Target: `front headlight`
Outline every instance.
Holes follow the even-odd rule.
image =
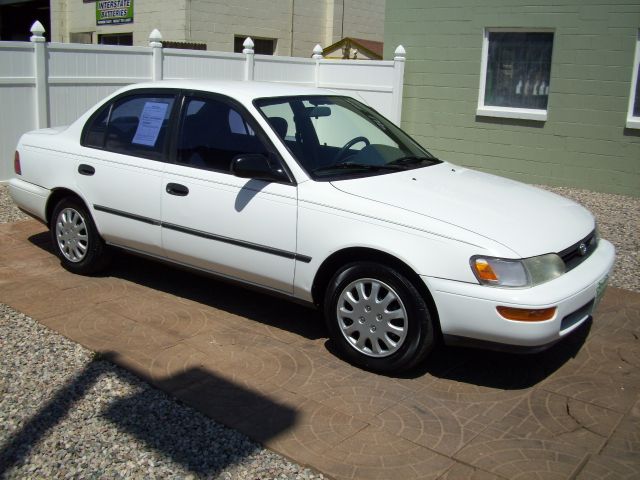
[[[556,254],[545,254],[545,255],[523,259],[506,259],[484,256],[473,256],[470,260],[471,269],[478,280],[481,284],[500,287],[530,287],[547,282],[565,273],[565,265],[562,259]]]

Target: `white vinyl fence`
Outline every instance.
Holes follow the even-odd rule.
[[[399,125],[401,114],[405,53],[402,46],[397,47],[393,61],[347,60],[328,60],[321,57],[322,48],[317,44],[311,58],[280,57],[254,54],[253,43],[250,38],[245,39],[243,54],[162,48],[161,35],[156,29],[151,33],[149,47],[139,47],[46,43],[43,35],[44,29],[38,21],[31,28],[31,42],[0,42],[0,182],[9,179],[13,173],[13,156],[16,144],[21,134],[32,129],[69,124],[101,99],[124,85],[146,81],[166,79],[199,79],[278,82],[327,88],[352,96],[376,109]]]

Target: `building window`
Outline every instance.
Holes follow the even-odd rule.
[[[626,126],[628,128],[633,128],[640,129],[640,31],[638,31],[636,42],[635,54],[632,77],[628,111]]]
[[[271,39],[257,38],[251,37],[254,43],[254,54],[272,55],[274,54],[276,45],[276,39]],[[247,37],[248,36],[234,36],[234,53],[242,53],[243,49],[244,49],[243,44]]]
[[[486,29],[484,33],[480,87],[477,115],[546,121],[547,117],[547,110],[551,78],[551,63],[554,33],[550,31],[507,31],[500,29]]]
[[[98,35],[98,43],[104,45],[126,45],[130,46],[133,45],[133,33],[123,33],[121,34],[104,34]]]
[[[70,43],[91,44],[93,43],[93,32],[71,32],[70,35]]]

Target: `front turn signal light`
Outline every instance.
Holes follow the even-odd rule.
[[[499,314],[503,317],[509,320],[532,322],[544,321],[552,319],[555,315],[557,307],[553,307],[541,309],[525,309],[501,306],[496,307]]]
[[[488,261],[482,258],[476,258],[474,264],[476,273],[479,278],[487,282],[498,282],[498,277]]]

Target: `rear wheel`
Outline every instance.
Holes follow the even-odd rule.
[[[360,262],[347,265],[338,271],[329,283],[325,297],[324,313],[333,341],[343,356],[351,362],[370,370],[385,373],[406,370],[424,359],[434,346],[434,329],[428,306],[413,284],[400,272],[390,267],[370,262]]]
[[[74,273],[81,274],[89,274],[96,273],[107,265],[109,258],[106,245],[98,233],[90,214],[84,205],[79,201],[73,198],[64,198],[58,202],[52,214],[50,228],[51,238],[56,252],[64,268]]]

